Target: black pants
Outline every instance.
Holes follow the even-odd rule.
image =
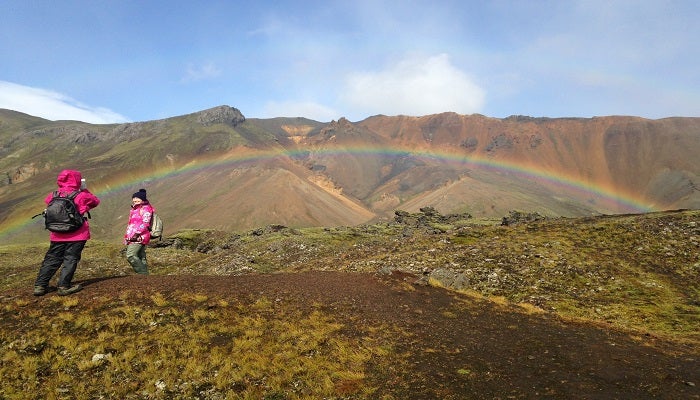
[[[42,264],[35,282],[35,286],[47,287],[51,279],[58,269],[63,265],[58,282],[58,287],[70,287],[78,263],[81,258],[81,253],[87,241],[72,241],[70,242],[51,242]]]

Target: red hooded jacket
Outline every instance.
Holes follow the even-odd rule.
[[[63,195],[67,195],[76,190],[80,190],[82,177],[80,171],[70,170],[64,170],[60,172],[57,178],[58,191]],[[84,241],[90,239],[90,232],[88,219],[86,219],[84,224],[77,230],[72,232],[50,232],[50,239],[52,242],[75,241]],[[86,189],[82,189],[78,195],[73,199],[80,213],[84,214],[99,205],[100,201],[97,197]],[[53,196],[53,191],[45,199],[46,205],[50,202]]]

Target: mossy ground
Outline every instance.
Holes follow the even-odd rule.
[[[604,394],[620,398],[698,398],[700,327],[700,212],[688,211],[634,215],[542,220],[510,225],[434,222],[298,230],[275,226],[242,233],[197,230],[180,232],[148,248],[151,276],[134,276],[125,262],[121,244],[89,241],[75,278],[86,286],[77,295],[33,297],[30,290],[47,246],[0,246],[1,373],[0,398],[24,398],[31,392],[38,398],[403,398],[410,393],[416,398],[584,398]]]

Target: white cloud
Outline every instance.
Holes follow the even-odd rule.
[[[73,120],[97,124],[130,122],[126,117],[102,107],[92,107],[81,103],[63,94],[45,89],[29,87],[5,81],[0,81],[0,108],[8,109],[51,120]]]
[[[265,106],[263,118],[284,117],[302,117],[307,118],[321,122],[328,122],[340,117],[336,111],[326,106],[314,102],[302,101],[299,102],[289,101],[283,102],[268,102]]]
[[[345,90],[341,95],[342,100],[357,112],[367,114],[406,115],[419,116],[450,111],[465,114],[480,112],[484,105],[485,91],[474,82],[468,75],[451,64],[448,55],[442,54],[426,58],[407,58],[381,71],[373,72],[356,73],[347,78]]]
[[[184,82],[192,82],[215,78],[221,75],[221,69],[215,64],[211,62],[198,66],[193,64],[189,64],[186,70],[185,75],[182,80]]]

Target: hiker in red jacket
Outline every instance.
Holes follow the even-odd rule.
[[[63,265],[58,281],[58,295],[68,295],[82,290],[81,284],[71,285],[72,280],[85,245],[90,238],[89,222],[86,218],[84,222],[77,230],[70,232],[50,232],[50,245],[47,251],[35,282],[33,294],[38,297],[46,294],[49,282],[58,269]],[[75,191],[80,191],[74,199],[78,212],[82,215],[99,205],[100,200],[86,188],[82,187],[82,177],[80,171],[70,170],[63,170],[57,177],[58,191],[60,195],[67,195]],[[49,204],[53,197],[53,191],[45,199],[45,204]]]
[[[151,234],[150,229],[152,221],[152,217],[155,211],[147,198],[147,193],[145,189],[141,189],[132,195],[132,202],[128,224],[124,237],[124,244],[127,245],[126,254],[127,260],[130,264],[136,273],[147,275],[148,271],[146,257],[146,245],[150,242]]]

